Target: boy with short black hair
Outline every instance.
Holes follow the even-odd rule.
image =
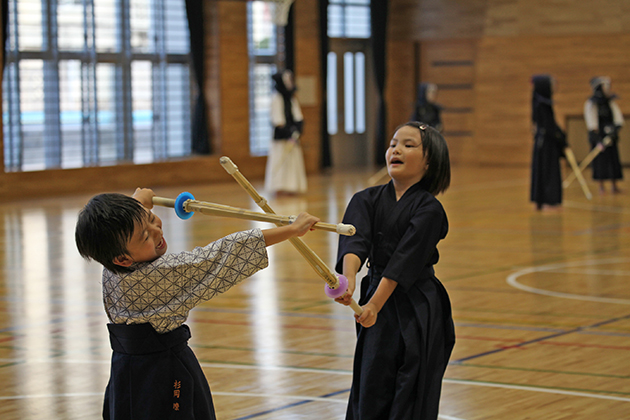
[[[255,229],[235,233],[189,252],[166,254],[167,244],[162,232],[162,221],[151,212],[153,191],[149,189],[137,189],[133,197],[117,194],[101,194],[93,197],[79,214],[75,232],[77,246],[83,258],[96,260],[103,265],[103,293],[105,309],[111,322],[108,326],[113,351],[110,378],[105,394],[103,419],[216,419],[210,389],[196,357],[188,345],[190,330],[184,323],[192,308],[226,290],[268,265],[266,247],[293,237],[304,235],[319,219],[304,212],[290,225],[265,230]]]

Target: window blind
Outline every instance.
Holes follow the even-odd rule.
[[[3,81],[4,161],[5,171],[25,171],[134,163],[148,163],[187,156],[191,153],[190,127],[191,97],[189,33],[184,0],[9,0],[9,22],[5,72]]]

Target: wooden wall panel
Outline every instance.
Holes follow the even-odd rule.
[[[408,39],[416,39],[421,47],[419,67],[416,71],[416,81],[432,81],[440,86],[438,101],[446,107],[443,118],[453,161],[457,163],[529,165],[531,152],[530,111],[531,92],[530,77],[537,73],[551,73],[558,81],[555,103],[558,122],[563,126],[565,116],[581,114],[584,101],[590,94],[588,80],[594,75],[609,75],[613,80],[613,90],[620,95],[619,104],[624,111],[624,99],[630,95],[630,81],[627,74],[628,62],[626,51],[630,43],[630,1],[612,0],[604,3],[575,0],[485,0],[474,1],[452,0],[391,0],[390,5],[390,21],[395,23],[389,33],[401,44]],[[405,96],[406,87],[390,83],[396,76],[390,74],[387,79],[391,98]],[[457,61],[473,61],[472,66],[444,64]],[[389,109],[400,106],[390,104]]]
[[[322,103],[320,90],[321,72],[321,65],[319,39],[319,6],[317,0],[301,0],[294,3],[295,35],[295,73],[297,78],[304,78],[314,81],[313,92],[315,102],[311,105],[302,102],[301,106],[304,117],[304,132],[301,138],[307,174],[319,172],[321,159],[321,111]]]
[[[475,93],[472,84],[470,88],[466,89],[460,87],[459,89],[453,88],[448,88],[449,86],[443,83],[441,88],[438,93],[438,100],[441,104],[449,107],[450,108],[463,108],[465,109],[474,107],[475,97]]]
[[[220,59],[221,55],[220,34],[220,26],[214,23],[219,22],[219,11],[218,2],[208,2],[204,8],[205,20],[209,24],[205,26],[205,41],[206,57],[205,62],[206,80],[206,99],[208,108],[209,119],[208,121],[211,145],[211,150],[220,150],[222,141],[221,134],[221,70]]]
[[[563,127],[566,115],[582,114],[584,102],[591,93],[588,79],[597,75],[609,75],[613,80],[613,91],[620,95],[619,104],[622,111],[630,105],[624,98],[630,98],[630,74],[626,71],[630,63],[630,58],[619,52],[630,47],[630,34],[613,35],[549,37],[484,37],[479,44],[476,68],[475,143],[479,151],[479,162],[486,164],[530,164],[531,134],[530,128],[531,110],[531,76],[538,73],[552,74],[559,81],[554,98],[557,122]]]
[[[220,153],[229,156],[236,162],[249,158],[249,64],[247,42],[246,2],[219,2],[220,48],[221,106],[221,124],[222,140]]]
[[[459,39],[457,40],[431,40],[423,41],[420,45],[420,69],[421,81],[434,83],[438,85],[438,91],[437,102],[443,106],[442,117],[444,129],[443,134],[449,145],[450,156],[453,163],[462,163],[470,160],[470,156],[475,156],[473,148],[474,121],[475,91],[475,68],[477,41],[473,39]]]
[[[487,4],[488,0],[393,0],[389,3],[394,11],[399,7],[405,7],[402,12],[395,17],[402,16],[411,22],[412,33],[405,35],[415,40],[477,38],[483,35]]]
[[[610,0],[599,2],[594,2],[575,0],[487,0],[487,14],[484,33],[487,36],[544,35],[549,36],[582,34],[586,33],[599,34],[626,32],[630,29],[628,24],[629,20],[630,4],[625,0]]]
[[[413,110],[412,106],[415,101],[416,91],[414,84],[414,44],[409,41],[394,41],[387,42],[387,77],[385,89],[385,98],[388,105],[387,110],[387,121],[386,144],[387,145],[397,126],[409,120]]]

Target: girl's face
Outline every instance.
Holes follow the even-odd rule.
[[[426,172],[428,165],[428,160],[424,153],[422,145],[421,134],[418,128],[410,126],[404,126],[397,130],[390,142],[390,145],[386,153],[386,160],[389,176],[397,182],[403,182],[413,184],[420,181]]]

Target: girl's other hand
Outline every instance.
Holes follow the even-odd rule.
[[[363,306],[363,312],[360,316],[355,314],[355,318],[359,324],[366,328],[368,328],[374,325],[377,319],[378,312],[374,304],[368,303]]]

